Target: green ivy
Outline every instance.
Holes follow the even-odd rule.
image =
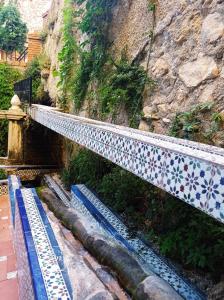
[[[126,56],[125,52],[123,52],[121,58],[117,63],[113,62],[113,70],[109,72],[105,79],[101,82],[99,90],[100,110],[101,114],[106,115],[111,114],[116,120],[116,116],[123,105],[128,113],[129,117],[129,125],[132,127],[138,127],[139,122],[141,118],[142,107],[143,97],[143,93],[146,83],[153,85],[153,81],[150,81],[144,69],[135,64],[130,64]]]
[[[191,107],[189,111],[178,113],[176,115],[172,122],[169,134],[172,136],[196,141],[205,143],[212,144],[212,139],[216,132],[222,130],[222,119],[219,113],[216,112],[212,113],[212,111],[214,108],[214,103],[207,103],[199,104]]]
[[[131,127],[138,127],[141,116],[143,93],[146,84],[149,83],[153,86],[153,81],[148,79],[146,73],[143,68],[136,63],[130,63],[127,58],[124,51],[121,54],[121,59],[115,63],[108,52],[109,43],[108,36],[108,30],[112,17],[112,9],[117,4],[117,0],[90,0],[86,1],[78,0],[66,0],[64,12],[64,21],[63,36],[64,46],[59,55],[60,67],[59,71],[60,77],[59,85],[62,90],[62,96],[61,100],[62,106],[67,106],[69,101],[73,100],[75,110],[79,111],[82,106],[85,99],[89,101],[91,111],[91,95],[94,95],[97,103],[90,113],[96,115],[100,118],[104,118],[110,115],[116,122],[116,117],[121,107],[125,108],[129,116],[129,122]],[[74,37],[74,32],[79,30],[88,38],[78,47]]]
[[[2,110],[6,110],[10,108],[10,102],[12,97],[14,93],[14,83],[20,79],[21,75],[19,71],[14,69],[8,65],[6,64],[0,64],[0,109]],[[5,157],[3,156],[7,156],[7,152],[8,132],[8,121],[6,120],[1,120],[0,123],[0,156]]]
[[[39,87],[41,83],[41,70],[40,63],[38,57],[35,57],[28,65],[26,69],[24,74],[24,78],[32,77],[32,95],[33,99],[37,99],[37,92]]]
[[[76,63],[77,59],[77,55],[78,49],[76,42],[74,38],[74,30],[76,25],[75,20],[75,16],[77,16],[74,10],[73,5],[73,0],[65,0],[65,6],[63,12],[63,20],[64,24],[63,29],[63,47],[61,51],[58,56],[60,64],[59,73],[60,79],[58,85],[61,88],[62,94],[60,101],[62,108],[66,108],[71,97],[71,88],[74,83],[74,78],[77,65]]]
[[[4,170],[0,169],[0,180],[8,179],[7,178],[7,176]]]
[[[49,68],[49,62],[48,58],[44,55],[43,54],[33,58],[33,59],[28,65],[24,73],[24,78],[32,77],[32,98],[35,103],[48,104],[50,104],[50,100],[48,92],[44,92],[44,87],[41,81],[41,70],[45,68]]]

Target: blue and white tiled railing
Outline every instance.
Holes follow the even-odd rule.
[[[91,224],[97,222],[103,230],[135,256],[141,265],[145,267],[146,271],[149,270],[153,272],[166,281],[171,286],[185,299],[190,300],[200,300],[205,299],[204,295],[190,284],[190,283],[177,273],[175,269],[169,265],[166,261],[151,248],[138,238],[130,234],[128,228],[113,214],[111,210],[106,207],[85,185],[72,186],[72,195],[71,206],[84,215],[89,217],[91,220]]]
[[[17,177],[10,176],[9,180],[15,188],[14,193],[10,194],[10,198],[13,197],[13,201],[15,201],[15,245],[17,258],[19,289],[19,299],[24,300],[30,300],[34,299],[41,300],[59,299],[64,300],[68,300],[72,299],[72,292],[67,272],[64,265],[63,256],[53,232],[47,216],[39,199],[34,189],[22,188]]]
[[[34,120],[69,139],[95,152],[136,175],[206,213],[219,221],[224,222],[224,150],[220,148],[193,142],[145,132],[79,117],[59,112],[55,109],[38,105],[33,105],[30,109],[30,115]]]

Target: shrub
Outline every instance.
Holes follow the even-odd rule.
[[[15,82],[19,80],[21,76],[20,72],[12,68],[6,64],[0,64],[0,109],[2,110],[6,110],[10,108],[10,102],[12,97],[14,93],[14,89],[13,86]],[[6,156],[7,154],[8,129],[8,121],[6,120],[1,120],[0,125],[0,156]]]
[[[32,77],[32,95],[33,99],[37,99],[37,92],[39,87],[41,83],[41,69],[40,62],[38,57],[35,57],[28,65],[26,69],[24,74],[24,78]]]
[[[68,167],[63,173],[63,179],[68,188],[71,183],[84,183],[98,192],[101,198],[107,205],[120,214],[129,227],[136,231],[141,231],[147,241],[154,241],[158,246],[163,254],[173,259],[188,268],[196,268],[212,274],[214,279],[219,279],[223,272],[224,264],[224,255],[223,251],[224,243],[224,231],[223,224],[217,222],[213,219],[203,213],[155,187],[139,178],[131,173],[107,161],[101,157],[88,150],[82,149],[74,159],[72,159]]]
[[[6,179],[7,177],[7,176],[4,170],[0,169],[0,180]]]
[[[99,156],[90,151],[85,149],[81,149],[79,153],[71,160],[67,168],[63,171],[62,176],[63,181],[66,187],[70,187],[70,185],[76,183],[76,184],[85,182],[89,187],[96,188],[105,173],[109,172],[111,167],[109,162],[100,158]]]
[[[218,112],[212,112],[214,109],[214,103],[207,102],[209,103],[205,103],[192,106],[187,112],[177,113],[171,125],[170,131],[169,135],[176,137],[192,140],[209,144],[213,144],[213,138],[217,132],[223,130],[223,124],[221,116]]]
[[[32,96],[33,100],[37,103],[40,103],[46,105],[50,105],[51,101],[48,92],[44,91],[44,86],[42,82],[41,81],[41,70],[47,68],[45,69],[49,69],[50,65],[50,61],[48,57],[46,55],[42,54],[40,55],[35,57],[28,65],[26,69],[24,74],[24,78],[32,77]]]

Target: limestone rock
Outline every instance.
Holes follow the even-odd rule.
[[[219,115],[220,115],[223,122],[224,122],[224,110],[220,112]]]
[[[223,131],[218,131],[215,135],[212,140],[215,146],[220,147],[222,147],[223,149],[224,145],[224,135]]]
[[[149,106],[145,106],[143,109],[144,118],[146,119],[157,120],[160,118],[157,116],[156,109],[153,107]]]
[[[142,120],[140,121],[139,130],[145,131],[149,131],[150,127],[146,121]]]
[[[220,74],[220,77],[224,79],[224,67],[223,67]]]
[[[209,14],[204,20],[202,26],[201,36],[204,43],[212,43],[216,41],[223,36],[224,36],[224,20],[223,15],[222,15],[218,13],[212,13],[214,14]]]
[[[163,76],[168,73],[169,69],[169,65],[165,59],[161,58],[159,58],[156,62],[153,68],[152,69],[153,73],[155,77],[159,77]]]
[[[164,114],[168,114],[168,113],[170,109],[169,104],[161,104],[157,105],[159,113]]]
[[[112,300],[114,299],[110,293],[105,291],[102,291],[98,292],[93,293],[95,294],[90,295],[85,299],[87,300]]]
[[[162,121],[166,124],[170,124],[171,122],[171,120],[167,118],[163,118]]]
[[[220,300],[224,299],[224,281],[222,281],[220,282],[213,287],[209,292],[208,296],[208,300]]]
[[[195,61],[186,63],[179,68],[179,75],[181,79],[185,84],[188,87],[196,87],[202,82],[205,80],[214,78],[218,76],[219,74],[219,70],[213,58],[206,56],[202,57],[200,57]]]
[[[137,298],[143,300],[149,299],[152,300],[179,300],[184,299],[178,295],[175,290],[170,287],[165,281],[158,277],[154,276],[149,276],[139,285],[137,290],[136,293]]]

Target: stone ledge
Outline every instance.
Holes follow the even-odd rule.
[[[16,111],[8,110],[9,111],[0,110],[0,119],[5,119],[15,121],[17,121],[25,119],[26,115],[25,113],[18,111],[14,110]]]

